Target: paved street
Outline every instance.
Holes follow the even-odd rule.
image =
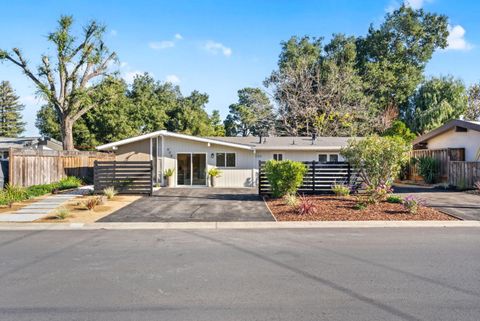
[[[236,230],[206,230],[32,231],[1,231],[0,236],[0,320],[63,320],[167,320],[171,321],[206,320],[211,321],[246,320],[366,320],[370,321],[381,320],[478,320],[480,315],[480,232],[474,228],[366,228],[360,229]]]

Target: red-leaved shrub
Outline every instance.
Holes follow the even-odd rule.
[[[304,195],[299,197],[299,201],[297,207],[297,211],[299,215],[308,215],[316,213],[317,209],[313,199],[305,196]]]

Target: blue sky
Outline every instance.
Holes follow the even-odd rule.
[[[7,49],[18,47],[22,49],[32,65],[37,67],[40,55],[52,49],[46,40],[46,35],[56,27],[56,21],[61,14],[70,14],[74,16],[77,28],[94,19],[108,26],[106,44],[118,54],[121,63],[117,68],[126,80],[130,81],[136,73],[149,72],[158,80],[169,80],[179,84],[183,93],[187,94],[195,89],[209,94],[208,112],[218,108],[224,118],[228,111],[228,105],[236,101],[238,89],[248,86],[262,86],[263,81],[275,67],[280,50],[280,42],[294,35],[308,35],[329,38],[332,33],[344,33],[350,35],[365,35],[370,23],[379,24],[387,11],[399,6],[401,0],[354,0],[308,1],[292,0],[194,1],[99,1],[81,0],[73,1],[3,1],[0,16],[0,48]],[[411,6],[449,16],[452,30],[449,49],[436,53],[427,68],[427,75],[451,75],[463,79],[467,85],[480,80],[480,2],[465,0],[409,0]],[[41,104],[35,97],[35,88],[18,69],[6,62],[0,65],[0,80],[9,80],[25,105],[24,119],[27,123],[26,136],[39,134],[34,126],[35,115]]]

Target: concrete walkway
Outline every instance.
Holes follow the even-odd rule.
[[[478,195],[455,191],[438,189],[430,187],[400,184],[396,184],[394,188],[394,193],[403,196],[411,194],[426,201],[428,205],[450,215],[454,216],[463,220],[475,220],[480,221],[480,196]]]
[[[37,202],[28,205],[18,210],[6,213],[0,215],[0,222],[31,222],[47,216],[57,208],[63,204],[79,196],[84,195],[89,192],[90,186],[86,186],[72,191],[60,194],[53,194]]]

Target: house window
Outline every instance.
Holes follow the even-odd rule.
[[[332,162],[338,162],[338,154],[330,154],[329,157],[329,161]]]
[[[277,161],[282,161],[283,159],[283,154],[273,154],[273,159]]]
[[[328,155],[326,154],[319,154],[318,157],[318,161],[321,163],[325,163],[329,160],[327,160]]]
[[[236,154],[234,153],[216,153],[216,166],[219,167],[235,167],[236,165]]]

